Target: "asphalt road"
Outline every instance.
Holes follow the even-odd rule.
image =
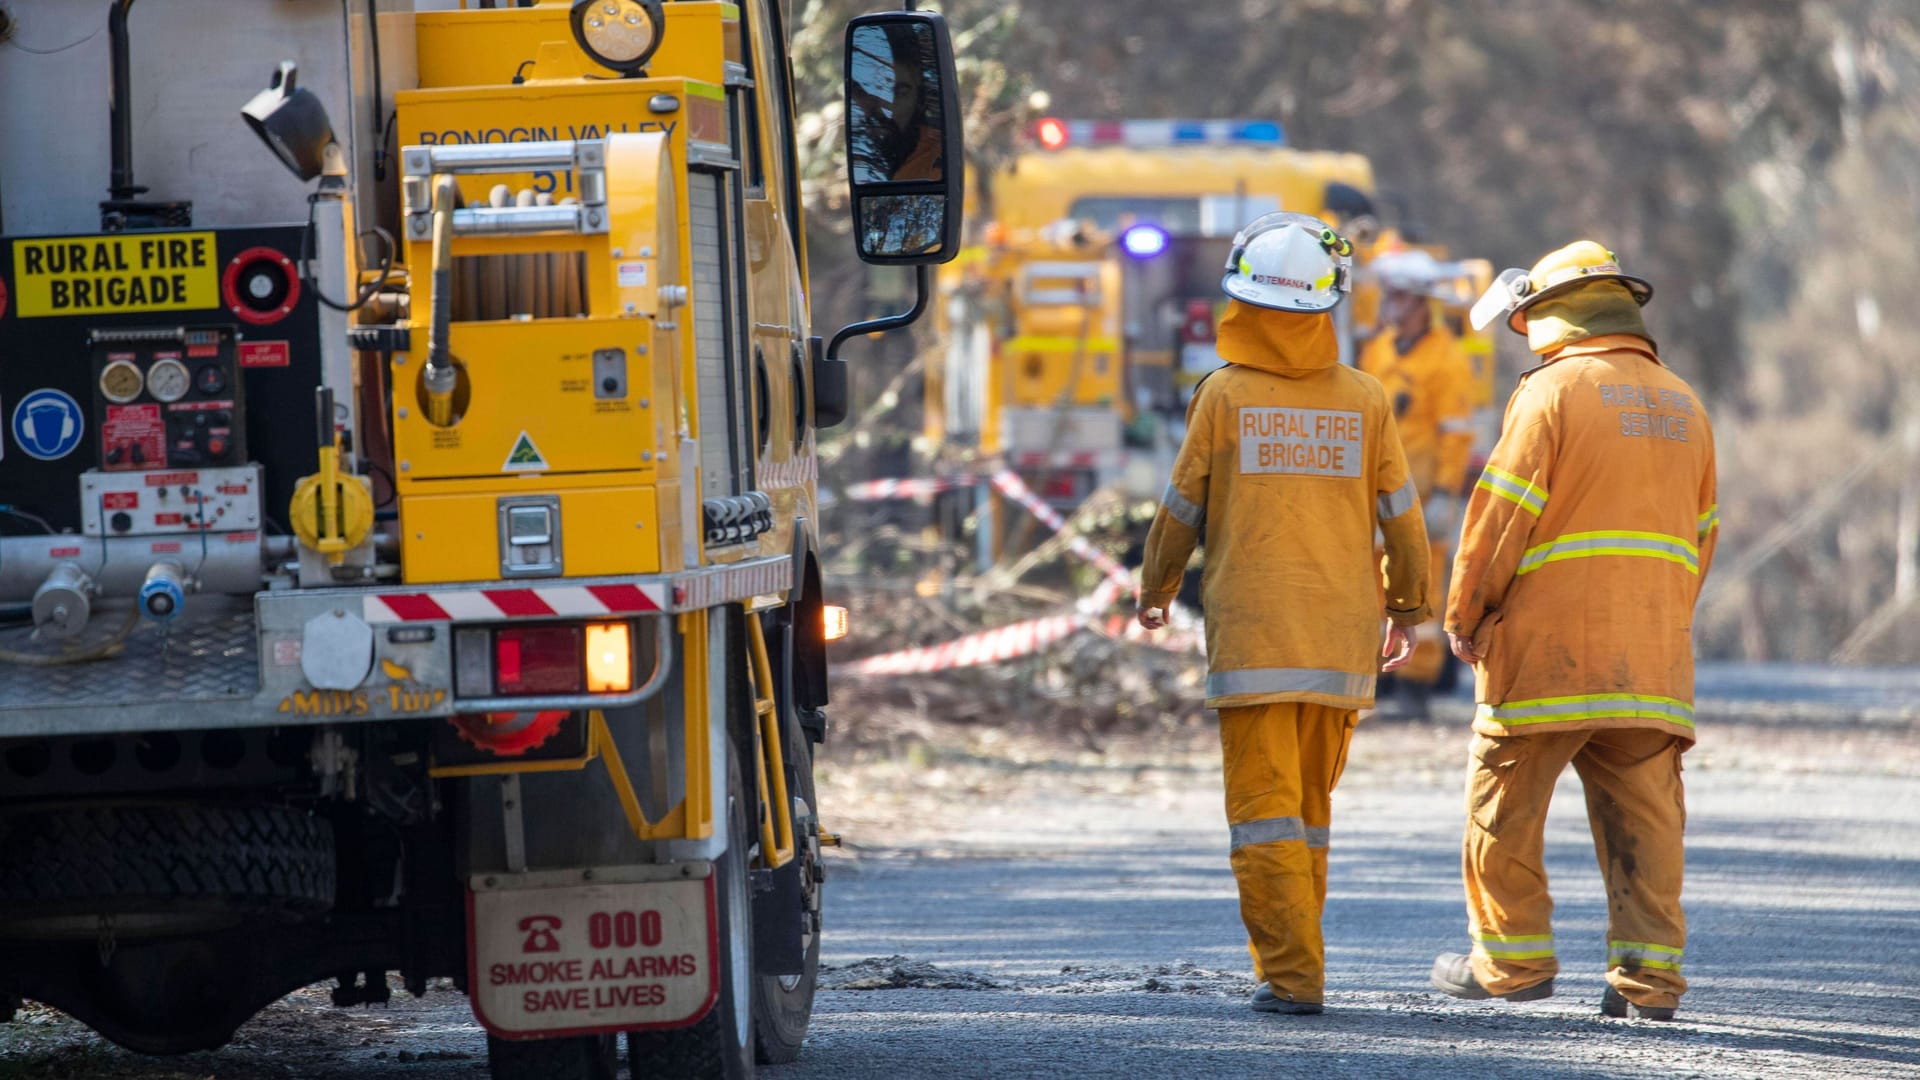
[[[1531,1005],[1451,1002],[1427,989],[1424,975],[1436,951],[1465,948],[1457,859],[1465,734],[1458,719],[1441,728],[1364,724],[1336,803],[1328,920],[1329,1013],[1314,1018],[1255,1015],[1244,1004],[1252,987],[1229,869],[1218,781],[1205,730],[1110,745],[1097,755],[991,732],[924,730],[885,753],[841,751],[822,758],[823,804],[850,847],[831,856],[825,984],[802,1062],[763,1073],[774,1080],[875,1077],[1475,1077],[1920,1077],[1920,735],[1908,720],[1861,724],[1838,713],[1816,727],[1791,719],[1704,725],[1703,746],[1689,755],[1688,976],[1694,985],[1675,1024],[1615,1022],[1598,1016],[1605,913],[1576,779],[1566,778],[1549,823],[1549,860],[1565,966],[1555,999]],[[484,1041],[456,993],[369,1010],[334,1011],[312,990],[269,1009],[228,1050],[164,1062],[131,1057],[46,1012],[0,1031],[0,1078],[451,1080],[484,1076]],[[1726,714],[1761,715],[1760,701]]]
[[[1460,773],[1429,755],[1377,744],[1395,739],[1428,744],[1427,732],[1362,726],[1355,766],[1337,794],[1328,910],[1329,1013],[1315,1018],[1254,1015],[1243,1002],[1252,987],[1229,870],[1217,780],[1196,760],[1186,785],[1165,782],[1101,797],[1071,773],[962,810],[964,842],[892,846],[834,864],[829,963],[896,955],[997,984],[990,990],[884,989],[824,994],[804,1063],[771,1074],[786,1078],[916,1076],[1007,1078],[1032,1076],[1605,1077],[1639,1072],[1679,1077],[1920,1077],[1920,788],[1911,733],[1723,727],[1708,734],[1723,748],[1690,754],[1687,973],[1693,984],[1677,1024],[1626,1023],[1599,1016],[1605,909],[1577,780],[1570,775],[1558,791],[1549,824],[1549,861],[1564,968],[1554,1000],[1530,1005],[1454,1002],[1430,991],[1425,975],[1434,953],[1466,947],[1458,871]],[[838,983],[938,985],[941,973],[877,963],[829,974]]]

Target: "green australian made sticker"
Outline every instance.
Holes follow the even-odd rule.
[[[501,471],[536,471],[548,469],[549,464],[524,429],[516,440],[503,466]]]

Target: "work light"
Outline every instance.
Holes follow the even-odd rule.
[[[268,87],[253,97],[241,110],[247,123],[288,169],[303,181],[317,178],[326,167],[326,156],[337,144],[325,107],[311,91],[297,85],[297,69],[293,61],[283,61],[278,67]]]
[[[657,49],[663,35],[664,15],[660,0],[578,0],[571,9],[570,18],[573,34],[580,47],[599,64],[626,75],[638,74]]]

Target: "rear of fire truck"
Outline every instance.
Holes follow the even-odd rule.
[[[1017,472],[1028,487],[1059,510],[1070,510],[1097,489],[1114,486],[1142,498],[1157,497],[1184,428],[1184,407],[1199,379],[1221,364],[1212,337],[1223,300],[1218,286],[1235,231],[1256,216],[1281,208],[1343,219],[1367,213],[1373,182],[1370,164],[1359,155],[1290,149],[1279,124],[1269,121],[1071,121],[1047,118],[1033,126],[1030,149],[993,176],[981,176],[977,205],[991,207],[991,219],[975,224],[979,242],[941,273],[941,302],[936,309],[949,348],[932,358],[926,410],[929,440]],[[1342,324],[1343,347],[1351,360],[1351,327]]]
[[[817,560],[815,432],[846,413],[845,339],[911,322],[910,315],[842,329],[829,348],[811,333],[784,10],[772,0],[585,0],[424,12],[398,0],[5,2],[5,31],[27,46],[0,65],[0,864],[0,1014],[29,997],[62,1008],[126,1047],[162,1054],[215,1046],[280,994],[329,979],[338,1005],[387,1000],[390,971],[415,995],[442,976],[470,995],[497,1078],[612,1078],[624,1044],[635,1076],[742,1075],[797,1054],[812,1010],[823,877],[810,751],[826,735],[826,621]],[[860,256],[924,269],[958,253],[961,143],[950,43],[939,16],[902,12],[857,18],[848,28],[848,139]]]

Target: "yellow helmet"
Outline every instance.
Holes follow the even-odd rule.
[[[1611,280],[1625,285],[1637,303],[1643,306],[1651,300],[1654,291],[1647,281],[1624,273],[1613,251],[1591,240],[1580,240],[1550,253],[1539,260],[1529,272],[1511,268],[1502,272],[1472,308],[1471,319],[1475,329],[1483,329],[1497,317],[1504,314],[1509,328],[1525,337],[1527,331],[1523,313],[1537,303],[1586,283]]]

